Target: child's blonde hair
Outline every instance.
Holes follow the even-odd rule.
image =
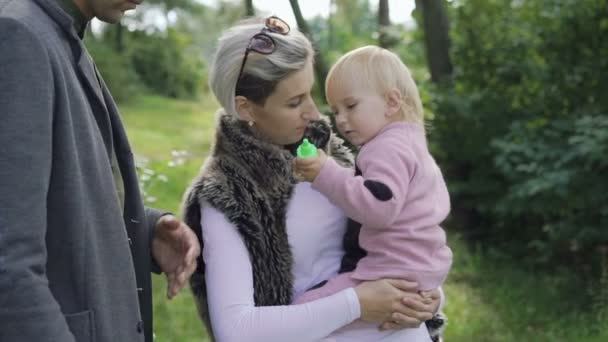
[[[331,68],[326,79],[325,85],[326,95],[332,86],[340,86],[340,84],[364,84],[381,96],[386,96],[390,90],[396,89],[401,95],[401,107],[399,113],[404,121],[414,122],[424,124],[424,118],[422,105],[418,89],[407,67],[396,54],[388,50],[375,46],[365,46],[349,52],[341,57]]]

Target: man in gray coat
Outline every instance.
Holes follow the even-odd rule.
[[[125,10],[132,9],[142,0],[0,0],[0,341],[76,341],[119,342],[152,341],[151,270],[156,268],[168,275],[168,297],[174,297],[195,269],[200,247],[192,231],[174,216],[144,207],[140,196],[133,158],[116,106],[82,41],[84,30],[89,20],[95,17],[111,23],[119,20]]]

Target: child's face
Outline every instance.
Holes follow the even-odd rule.
[[[335,82],[329,88],[327,94],[328,102],[335,116],[338,129],[345,138],[354,145],[359,146],[364,144],[376,136],[381,129],[391,121],[388,114],[387,102],[385,98],[368,87],[363,86],[346,82],[339,84],[335,84],[341,82]]]

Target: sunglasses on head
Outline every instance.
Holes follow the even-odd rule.
[[[270,16],[265,21],[265,27],[251,38],[245,52],[238,76],[237,81],[241,78],[248,55],[252,51],[266,55],[272,54],[276,48],[276,44],[270,35],[265,32],[268,32],[286,35],[290,32],[290,26],[283,20],[275,16]]]

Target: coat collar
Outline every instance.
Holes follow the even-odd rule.
[[[74,25],[74,18],[64,11],[59,2],[65,0],[34,0],[43,10],[66,34],[71,54],[75,61],[75,68],[88,96],[96,119],[104,139],[109,154],[112,147],[112,137],[110,124],[108,118],[108,109],[104,98],[103,91],[104,85],[93,60],[87,50]]]
[[[84,15],[75,3],[74,0],[55,0],[61,7],[72,19],[72,24],[79,37],[82,39],[84,36],[85,31],[89,22],[89,21]]]
[[[76,40],[80,40],[80,38],[74,24],[74,20],[62,7],[58,2],[58,0],[34,0],[47,14],[52,19],[58,24],[61,29],[67,33],[69,38]]]

